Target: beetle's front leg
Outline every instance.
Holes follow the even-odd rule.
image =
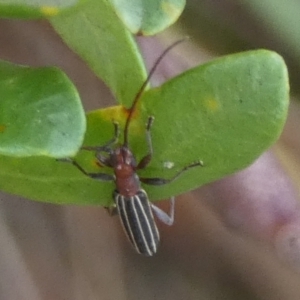
[[[110,152],[111,146],[117,143],[119,136],[120,132],[119,129],[119,125],[117,122],[113,122],[114,126],[114,137],[105,144],[106,145],[100,146],[85,146],[81,147],[81,150],[94,151],[99,152],[103,151],[106,152]]]
[[[182,175],[184,172],[194,167],[201,166],[203,166],[203,162],[202,161],[198,161],[187,166],[182,169],[176,174],[171,178],[167,179],[163,178],[146,178],[140,177],[140,181],[146,184],[151,185],[164,185],[172,182]]]
[[[97,179],[103,181],[114,181],[114,179],[115,179],[113,175],[104,173],[92,173],[88,172],[81,167],[76,161],[70,158],[66,158],[62,159],[58,159],[58,161],[63,162],[71,163],[72,164],[85,175],[93,179]]]
[[[150,162],[152,158],[153,152],[152,140],[151,135],[151,129],[154,119],[153,115],[148,118],[148,120],[146,128],[146,137],[148,148],[148,154],[141,159],[136,168],[137,170],[145,168]]]

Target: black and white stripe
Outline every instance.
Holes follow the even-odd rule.
[[[150,203],[146,191],[140,189],[137,194],[131,197],[125,197],[121,195],[116,191],[114,193],[114,199],[117,207],[121,222],[126,233],[133,246],[134,246],[138,253],[142,254],[146,256],[150,256],[154,255],[157,251],[158,246],[159,242],[159,233],[156,225],[154,219]]]

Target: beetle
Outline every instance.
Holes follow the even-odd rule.
[[[203,166],[202,161],[197,161],[188,165],[175,174],[172,178],[167,179],[163,178],[146,178],[138,176],[137,171],[146,168],[153,156],[153,150],[150,130],[154,120],[153,116],[149,116],[146,126],[146,139],[148,147],[148,153],[137,163],[133,154],[129,146],[129,128],[133,113],[139,100],[156,68],[168,51],[169,51],[184,40],[179,40],[167,48],[159,57],[150,71],[145,81],[137,93],[129,110],[124,129],[124,139],[122,144],[116,146],[120,132],[118,123],[114,122],[114,137],[103,146],[85,146],[80,149],[95,152],[97,162],[100,166],[112,168],[115,175],[104,173],[93,173],[87,172],[76,160],[69,158],[59,160],[71,163],[85,175],[93,179],[104,181],[115,181],[116,188],[113,193],[114,206],[108,208],[112,214],[116,210],[124,230],[129,240],[138,253],[147,256],[153,256],[157,251],[160,238],[158,229],[154,219],[153,212],[164,223],[168,225],[172,225],[174,221],[174,213],[175,199],[171,196],[170,203],[170,210],[168,214],[150,202],[146,191],[141,187],[141,183],[152,185],[165,185],[175,180],[188,170],[198,166]]]

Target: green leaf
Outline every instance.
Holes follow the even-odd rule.
[[[50,20],[56,30],[70,47],[84,59],[97,76],[103,80],[110,88],[116,97],[118,102],[128,106],[132,101],[135,95],[145,79],[146,73],[144,64],[135,42],[130,32],[124,28],[123,24],[116,15],[110,4],[106,1],[90,0],[81,6],[80,10],[69,13],[62,14]]]
[[[144,35],[154,35],[165,29],[177,21],[183,10],[185,5],[185,0],[115,0],[111,0],[111,1],[115,7],[116,12],[120,18],[131,32],[135,34]]]
[[[288,79],[286,67],[281,57],[273,52],[262,50],[233,55],[218,59],[202,66],[194,68],[167,82],[160,87],[145,92],[130,128],[130,146],[138,161],[147,153],[145,134],[145,126],[148,116],[155,116],[155,121],[152,128],[154,155],[149,167],[138,174],[144,177],[155,177],[170,178],[185,166],[197,160],[202,160],[205,165],[188,171],[174,182],[164,186],[145,186],[151,200],[157,200],[182,193],[232,173],[247,166],[275,142],[282,130],[286,118],[288,106]],[[20,158],[9,158],[0,156],[0,188],[5,191],[21,195],[33,199],[55,203],[97,204],[106,205],[112,204],[112,193],[115,187],[113,183],[94,180],[84,175],[72,165],[42,157]],[[113,127],[112,120],[117,120],[122,128],[128,112],[121,106],[91,112],[88,116],[88,125],[84,144],[89,146],[105,144],[113,135]],[[105,172],[112,173],[111,169],[97,166],[94,153],[82,150],[75,159],[89,172]]]
[[[170,162],[174,163],[174,168],[170,170],[165,170],[161,176],[169,178],[177,171],[195,160],[203,161],[204,167],[191,170],[185,175],[168,186],[160,187],[152,187],[148,189],[152,199],[163,198],[182,193],[218,179],[242,169],[249,165],[276,141],[281,133],[287,116],[289,97],[288,75],[285,63],[281,57],[274,52],[262,50],[227,56],[191,70],[171,80],[159,88],[148,91],[142,100],[145,108],[144,118],[148,115],[154,115],[156,119],[153,130],[154,160],[147,172],[146,176],[157,176],[158,169],[163,169],[164,164]]]
[[[63,10],[74,6],[81,1],[79,0],[0,0],[0,17],[19,18],[35,18],[48,17],[53,16],[59,14]]]
[[[27,156],[40,155],[58,157],[63,157],[75,154],[81,146],[85,131],[86,125],[84,112],[77,92],[71,82],[66,75],[56,68],[32,68],[15,65],[0,60],[0,92],[1,96],[0,105],[0,154],[10,156]]]

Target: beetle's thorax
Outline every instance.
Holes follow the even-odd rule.
[[[121,146],[115,150],[113,155],[114,157],[114,166],[113,166],[116,179],[115,178],[117,190],[121,195],[126,196],[133,196],[137,193],[140,188],[140,184],[139,179],[136,173],[136,162],[134,157],[131,151],[127,147]]]

